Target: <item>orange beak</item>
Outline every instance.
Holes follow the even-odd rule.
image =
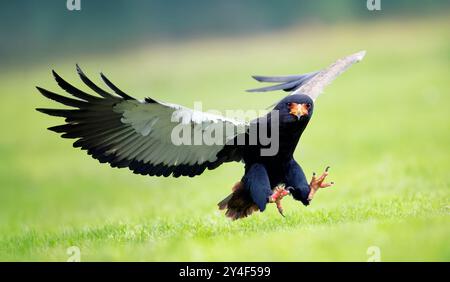
[[[291,103],[290,108],[290,114],[291,114],[298,117],[299,118],[302,116],[308,115],[309,113],[309,107],[311,107],[307,104],[303,104]]]

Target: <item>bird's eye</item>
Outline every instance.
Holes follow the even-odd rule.
[[[289,107],[293,104],[289,102],[287,104],[288,108]]]
[[[306,103],[306,108],[309,109],[311,108],[311,104],[309,102],[307,105]]]

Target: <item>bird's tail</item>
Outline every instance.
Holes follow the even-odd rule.
[[[231,219],[235,220],[246,217],[250,215],[254,212],[259,210],[256,204],[252,200],[249,192],[244,189],[244,184],[240,181],[233,186],[232,190],[233,192],[221,201],[218,204],[220,210],[226,210],[225,215]]]

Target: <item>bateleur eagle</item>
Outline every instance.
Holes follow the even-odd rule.
[[[305,205],[309,204],[318,189],[333,185],[324,181],[328,173],[328,166],[320,176],[314,176],[309,183],[302,169],[292,156],[296,146],[314,111],[314,101],[324,88],[328,84],[352,64],[362,59],[366,53],[362,51],[339,60],[324,70],[303,75],[281,76],[253,76],[257,81],[279,83],[273,86],[249,90],[251,92],[282,90],[292,92],[288,96],[279,101],[268,114],[249,122],[235,120],[218,115],[201,112],[178,105],[159,101],[149,98],[140,101],[122,91],[101,73],[101,77],[108,90],[101,88],[92,82],[77,65],[77,71],[80,78],[96,95],[88,93],[73,86],[53,71],[53,75],[57,83],[70,96],[65,96],[37,87],[42,95],[70,108],[63,109],[37,108],[38,111],[49,115],[65,118],[65,123],[48,129],[61,134],[63,138],[76,139],[72,146],[80,148],[102,163],[109,163],[111,167],[127,168],[137,174],[154,176],[175,177],[186,176],[193,177],[201,174],[207,169],[211,170],[226,162],[244,162],[245,172],[241,180],[234,185],[232,193],[218,204],[220,209],[226,209],[226,215],[233,219],[243,218],[256,211],[264,211],[268,203],[275,203],[282,215],[281,199],[288,194]],[[277,138],[278,148],[274,154],[262,154],[268,145],[258,139],[252,143],[252,129],[257,128],[255,132],[264,127],[270,137]],[[210,143],[195,141],[195,134],[205,134],[212,129],[221,129],[222,135],[213,137],[222,141]],[[186,138],[195,142],[178,142]]]

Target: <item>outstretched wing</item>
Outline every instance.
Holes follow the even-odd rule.
[[[88,78],[77,65],[77,71],[82,81],[99,96],[91,95],[71,85],[53,71],[54,78],[60,87],[73,97],[67,97],[36,87],[45,97],[70,107],[70,109],[50,109],[38,108],[37,110],[46,114],[65,118],[65,124],[52,127],[48,129],[61,134],[63,138],[77,139],[72,145],[87,151],[89,155],[103,163],[108,163],[113,167],[123,168],[127,167],[135,173],[145,175],[168,176],[172,174],[174,177],[199,175],[206,169],[213,169],[225,162],[234,161],[240,161],[241,157],[236,147],[227,144],[238,134],[246,130],[248,124],[220,116],[193,110],[178,105],[160,102],[150,98],[140,101],[133,98],[122,91],[113,84],[101,73],[101,78],[114,94],[101,89]],[[202,140],[203,136],[210,136],[215,137],[214,142]],[[222,131],[220,138],[213,135]]]
[[[304,94],[309,96],[314,100],[322,93],[324,88],[328,85],[338,76],[351,66],[353,64],[362,60],[365,55],[365,51],[361,51],[340,59],[328,67],[320,71],[301,75],[279,76],[253,76],[253,78],[260,82],[274,82],[280,84],[266,87],[247,90],[249,92],[261,92],[279,90],[291,92],[291,94]]]

